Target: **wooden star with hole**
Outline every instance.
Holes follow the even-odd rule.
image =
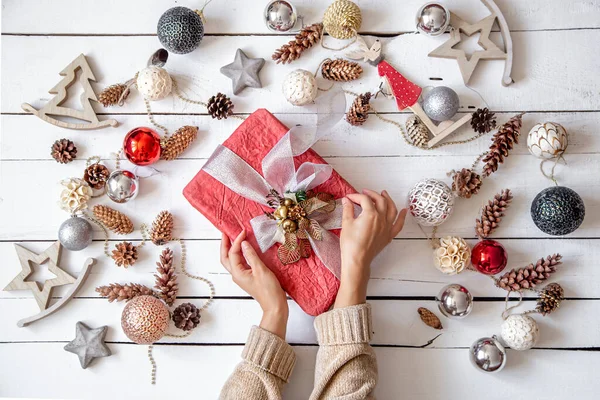
[[[23,290],[30,290],[33,294],[41,311],[48,307],[51,292],[54,287],[69,284],[75,283],[76,279],[67,273],[58,266],[58,262],[62,248],[60,242],[58,241],[54,243],[41,254],[37,254],[19,245],[15,244],[15,248],[22,268],[21,272],[3,289],[4,291]],[[46,280],[42,285],[35,281],[27,281],[27,279],[33,272],[32,263],[40,265],[48,260],[47,269],[57,277]]]
[[[469,24],[454,14],[451,14],[451,21],[450,23],[453,28],[450,33],[450,39],[428,54],[431,57],[451,59],[456,59],[458,63],[465,84],[467,84],[477,65],[480,60],[490,59],[497,60],[507,58],[507,54],[488,38],[497,15],[493,14],[473,24]],[[480,33],[478,43],[484,50],[475,51],[469,59],[464,50],[453,48],[462,41],[461,33],[470,36],[478,32]]]

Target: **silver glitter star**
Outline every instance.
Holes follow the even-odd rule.
[[[78,355],[82,369],[85,369],[92,362],[94,358],[110,356],[111,352],[104,342],[108,326],[104,326],[99,328],[91,329],[81,322],[77,322],[76,327],[76,338],[63,348],[67,351]]]
[[[220,72],[232,80],[233,93],[236,95],[238,94],[247,87],[262,88],[262,84],[259,77],[259,73],[263,66],[264,66],[265,60],[261,58],[250,58],[240,49],[237,50],[234,62],[225,66],[220,69]]]

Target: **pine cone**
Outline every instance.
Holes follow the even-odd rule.
[[[550,283],[540,292],[540,296],[537,301],[536,311],[544,316],[554,311],[559,308],[560,304],[564,298],[564,291],[562,287],[557,283]]]
[[[429,141],[429,131],[426,126],[422,122],[415,114],[407,119],[405,125],[407,134],[413,145],[419,148],[426,148]]]
[[[96,205],[93,209],[94,216],[108,229],[118,234],[128,234],[133,232],[133,224],[131,220],[124,214],[107,206],[100,205]]]
[[[356,97],[346,115],[347,122],[354,126],[360,126],[365,122],[368,117],[368,113],[370,109],[370,105],[369,103],[372,96],[370,92],[367,92]]]
[[[511,119],[501,127],[492,138],[492,144],[489,149],[487,154],[483,159],[484,164],[483,171],[484,176],[489,176],[497,170],[499,163],[503,163],[505,156],[506,158],[516,142],[517,145],[522,124],[522,114],[519,114]]]
[[[480,238],[486,238],[496,229],[504,215],[504,212],[511,202],[513,197],[509,189],[505,189],[500,193],[495,195],[494,199],[488,201],[488,204],[481,208],[481,219],[476,219],[476,235]]]
[[[221,93],[217,93],[217,95],[211,97],[208,102],[207,109],[208,113],[214,118],[219,119],[225,119],[229,116],[233,114],[233,110],[234,106],[230,98],[225,95]]]
[[[482,184],[481,176],[469,169],[463,168],[460,172],[455,172],[453,176],[452,191],[456,193],[460,197],[469,198],[473,195],[477,194]]]
[[[514,269],[504,274],[498,279],[496,279],[496,286],[508,291],[520,291],[524,289],[533,289],[537,284],[542,282],[549,278],[550,274],[556,271],[556,266],[561,264],[562,255],[558,254],[554,254],[554,255],[539,259],[536,264],[529,264],[527,267],[519,269]]]
[[[98,96],[98,101],[105,107],[113,106],[117,104],[121,106],[130,93],[130,91],[127,85],[121,84],[116,84],[108,87],[103,90]]]
[[[168,242],[172,240],[172,233],[174,221],[173,216],[169,211],[164,210],[160,212],[154,221],[152,225],[152,230],[150,236],[151,240],[154,244],[158,246],[163,245]]]
[[[473,130],[478,133],[485,133],[489,132],[496,127],[496,120],[495,113],[489,111],[487,107],[482,109],[480,108],[475,111],[472,115],[471,124]]]
[[[127,268],[130,266],[134,265],[138,258],[138,251],[137,247],[130,242],[125,241],[115,245],[115,250],[112,251],[112,258],[117,266]]]
[[[177,276],[173,262],[173,253],[171,249],[165,248],[160,256],[160,261],[156,263],[157,267],[157,274],[155,274],[155,288],[159,290],[159,296],[167,305],[171,306],[176,299],[178,289]]]
[[[109,302],[127,300],[127,301],[137,296],[144,295],[150,295],[155,296],[156,294],[152,289],[141,284],[131,283],[123,285],[117,283],[113,283],[107,286],[100,286],[95,289],[102,297],[107,297]]]
[[[304,51],[320,41],[323,31],[323,23],[318,23],[306,27],[299,32],[296,36],[295,39],[285,44],[274,52],[271,58],[278,63],[290,63],[300,57]]]
[[[98,190],[104,187],[110,173],[107,167],[99,163],[94,163],[87,167],[84,173],[83,179],[93,188]]]
[[[427,325],[435,329],[441,330],[443,327],[440,320],[434,313],[427,309],[422,307],[421,307],[417,310],[419,314],[422,321]]]
[[[171,136],[166,140],[162,148],[161,155],[161,159],[169,161],[176,159],[180,155],[196,140],[198,133],[198,127],[192,126],[184,126],[180,128]]]
[[[321,69],[322,75],[325,79],[336,81],[345,82],[358,79],[363,71],[362,67],[358,63],[340,59],[333,60],[328,59],[323,62]]]
[[[54,142],[51,149],[51,154],[54,159],[58,162],[62,164],[66,164],[71,162],[76,158],[77,150],[73,142],[67,139],[63,138]]]
[[[200,311],[194,304],[190,303],[183,303],[176,308],[173,312],[172,317],[174,323],[176,327],[185,331],[189,331],[197,327],[200,321]]]

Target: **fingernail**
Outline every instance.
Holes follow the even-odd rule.
[[[248,242],[247,241],[243,241],[242,244],[242,248],[244,249],[248,249],[250,246]]]
[[[345,197],[343,197],[342,200],[342,205],[346,205],[348,203],[348,199]]]
[[[388,195],[388,192],[385,190],[383,190],[382,193],[382,195]]]

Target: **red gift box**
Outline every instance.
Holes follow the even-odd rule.
[[[248,233],[248,241],[260,252],[250,224],[251,219],[271,210],[253,201],[247,199],[235,193],[201,169],[185,188],[183,193],[187,200],[222,232],[228,235],[232,240],[245,228]],[[334,302],[339,285],[339,281],[314,254],[309,258],[304,258],[293,264],[283,265],[277,255],[278,243],[260,256],[263,261],[274,273],[284,289],[299,305],[309,315],[318,315],[328,310]],[[231,150],[262,175],[261,161],[264,157],[289,129],[267,110],[259,109],[248,117],[222,145]],[[334,170],[329,180],[314,189],[318,192],[328,192],[338,199],[350,193],[356,193],[355,189]],[[294,158],[296,169],[304,162],[327,164],[314,150],[310,149],[304,153]],[[339,230],[331,230],[335,235],[339,236]]]

